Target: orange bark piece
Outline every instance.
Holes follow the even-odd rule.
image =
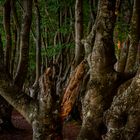
[[[118,45],[117,43],[118,49],[121,49],[121,43],[118,39]]]
[[[61,105],[60,111],[61,111],[60,113],[62,121],[68,116],[72,109],[77,97],[79,93],[79,89],[80,85],[85,73],[85,68],[86,66],[85,61],[82,61],[77,67],[74,72],[75,73],[71,75],[69,82],[64,94]]]

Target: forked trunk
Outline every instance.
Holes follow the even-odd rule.
[[[115,0],[110,1],[106,0],[102,1],[102,0],[99,1],[98,17],[96,19],[96,33],[94,45],[92,53],[88,55],[88,61],[90,69],[90,81],[88,87],[87,92],[84,99],[83,106],[83,121],[81,130],[79,135],[78,140],[85,140],[85,139],[89,140],[93,139],[96,140],[100,140],[101,138],[102,133],[105,131],[103,123],[103,111],[109,107],[112,100],[113,95],[110,94],[112,94],[112,90],[117,87],[116,86],[117,80],[119,80],[117,74],[114,70],[114,65],[116,61],[114,53],[113,32],[115,20]]]

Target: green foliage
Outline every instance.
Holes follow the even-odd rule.
[[[126,24],[124,16],[121,12],[120,15],[119,14],[118,19],[115,25],[114,34],[114,39],[115,47],[116,57],[119,57],[120,49],[118,47],[118,41],[123,42],[127,39],[129,32],[130,25],[127,23]]]
[[[61,5],[58,1],[59,0],[48,0],[47,5],[48,5],[47,8],[49,11],[49,13],[53,13],[57,14],[58,10],[59,9]]]
[[[30,38],[30,42],[29,55],[29,71],[32,72],[32,70],[35,70],[36,64],[36,53],[34,52],[36,52],[35,48],[36,50],[35,44],[32,38]]]
[[[115,36],[116,40],[118,40],[122,42],[126,41],[125,40],[128,36],[130,28],[130,22],[132,14],[133,6],[130,4],[133,4],[129,2],[131,1],[127,2],[129,1],[122,1],[119,13],[117,16],[117,20],[115,28]]]
[[[5,2],[5,0],[0,0],[0,5],[2,5],[3,6]],[[2,7],[0,6],[0,7]]]
[[[29,58],[30,62],[29,60],[30,65],[29,66],[31,70],[34,70],[35,68],[35,52],[30,52],[29,55],[30,57]]]
[[[4,47],[6,43],[6,39],[5,34],[3,23],[3,13],[4,12],[0,11],[0,33],[2,38],[3,46]]]
[[[87,28],[88,23],[90,19],[90,9],[88,0],[84,0],[83,3],[83,23],[85,28]]]
[[[61,51],[63,50],[61,49],[70,48],[74,48],[75,44],[74,46],[74,43],[70,43],[66,44],[56,44],[56,46],[48,46],[46,50],[46,48],[42,48],[42,55],[45,55],[49,58],[51,58],[56,55]]]
[[[115,35],[116,39],[122,41],[122,42],[127,38],[129,31],[129,24],[128,24],[122,20],[118,20],[116,23],[115,30]]]

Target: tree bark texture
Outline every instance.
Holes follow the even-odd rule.
[[[12,107],[4,98],[0,96],[0,130],[7,130],[13,127],[12,122],[11,124],[11,119]],[[1,38],[1,34],[0,37],[0,72],[1,72],[5,71],[4,64],[4,57],[3,46]]]
[[[41,75],[41,28],[40,30],[41,26],[41,21],[40,23],[41,19],[39,7],[39,4],[37,0],[34,0],[35,8],[36,24],[36,34],[34,40],[35,40],[36,48],[36,75],[35,80],[33,86],[30,88],[31,89],[29,90],[33,92],[30,92],[30,96],[34,98],[38,98],[36,97],[38,93],[36,92],[38,92],[39,82],[39,78]]]
[[[33,139],[35,140],[39,140],[58,139],[56,140],[61,139],[62,135],[61,134],[61,124],[59,118],[58,111],[59,113],[59,106],[58,106],[53,86],[52,71],[49,67],[41,78],[40,77],[39,83],[40,87],[39,88],[40,94],[38,94],[38,99],[34,99],[30,97],[26,94],[21,91],[21,89],[14,84],[13,85],[13,81],[6,72],[5,69],[4,63],[4,59],[1,39],[0,42],[0,90],[0,94],[2,97],[0,98],[1,102],[0,111],[0,126],[2,129],[3,125],[3,117],[7,122],[9,116],[6,115],[6,113],[9,113],[9,107],[4,103],[5,106],[3,106],[1,98],[3,97],[10,104],[16,109],[17,109],[20,114],[32,125],[33,131]],[[8,110],[6,110],[7,108],[8,107]],[[9,127],[8,124],[7,127]]]
[[[59,107],[56,99],[55,96],[53,84],[52,73],[53,72],[51,68],[48,68],[45,72],[41,77],[39,81],[40,91],[39,98],[38,96],[39,102],[39,106],[38,110],[40,115],[39,114],[35,120],[34,120],[32,124],[33,128],[33,139],[36,140],[50,140],[52,139],[57,140],[62,139],[61,130],[61,122],[58,114],[59,110]]]
[[[9,72],[10,72],[10,67],[11,53],[11,49],[12,51],[11,46],[11,40],[12,42],[11,37],[11,28],[10,21],[11,17],[10,19],[11,15],[11,5],[10,4],[11,0],[6,0],[5,4],[4,5],[4,25],[6,36],[6,45],[5,49],[6,47],[5,52],[5,59],[6,71]]]
[[[127,61],[125,69],[125,72],[130,72],[132,73],[137,71],[138,67],[136,65],[136,58],[138,50],[138,48],[140,37],[140,31],[139,27],[140,23],[140,8],[139,10],[140,4],[138,0],[134,0],[133,13],[131,21],[130,30],[130,45],[128,55]]]
[[[112,89],[115,88],[116,81],[119,80],[117,74],[114,70],[114,65],[116,61],[115,55],[114,53],[113,32],[115,20],[115,0],[111,1],[106,0],[102,1],[103,0],[99,1],[99,6],[98,13],[96,21],[96,32],[94,46],[91,54],[89,54],[88,59],[87,58],[89,64],[90,70],[90,79],[86,94],[84,99],[83,106],[83,120],[82,127],[80,133],[78,137],[78,140],[86,140],[84,139],[90,140],[92,139],[97,140],[101,139],[101,135],[105,130],[104,131],[103,119],[103,114],[104,110],[108,108],[111,102],[112,98]]]
[[[3,45],[1,37],[1,33],[0,36],[0,69],[1,71],[4,65],[4,58]]]
[[[102,138],[105,140],[118,140],[116,139],[123,140],[137,140],[140,138],[140,134],[139,130],[140,126],[140,100],[139,102],[140,98],[140,71],[138,71],[137,75],[133,79],[130,85],[126,88],[122,89],[121,93],[118,92],[117,97],[116,95],[111,106],[109,110],[107,110],[104,117],[105,117],[105,121],[108,129],[107,134]]]
[[[20,53],[19,62],[17,70],[15,77],[15,84],[20,88],[22,88],[24,82],[27,74],[28,66],[29,50],[29,38],[31,25],[32,15],[32,0],[24,0],[23,3],[25,12],[24,13],[23,23],[22,27],[21,36]]]
[[[1,95],[0,97],[0,131],[13,129],[14,127],[11,121],[11,117],[13,108]]]
[[[125,68],[127,60],[128,53],[130,42],[129,44],[129,40],[125,41],[122,45],[122,48],[120,48],[119,52],[120,50],[120,55],[118,61],[117,62],[116,71],[123,73],[125,70]]]
[[[87,28],[88,32],[89,33],[90,33],[92,29],[92,27],[95,21],[96,17],[96,15],[97,11],[95,11],[97,4],[97,2],[92,0],[89,0],[90,16],[90,19],[88,25],[88,30]]]
[[[40,84],[40,94],[38,95],[38,99],[36,100],[30,97],[26,94],[22,92],[19,89],[19,88],[12,84],[12,82],[8,76],[5,72],[1,72],[0,75],[0,95],[4,97],[4,99],[8,101],[14,108],[18,110],[19,114],[20,112],[24,118],[32,125],[33,133],[33,140],[39,140],[58,139],[62,139],[61,130],[61,123],[60,118],[58,113],[59,111],[59,107],[54,95],[52,77],[52,71],[49,67],[44,74],[40,79],[39,86]]]
[[[36,79],[34,85],[35,83],[35,86],[38,81],[41,74],[41,31],[40,26],[41,28],[40,20],[41,20],[39,8],[38,1],[36,0],[34,1],[35,5],[35,7],[36,11],[35,9],[36,15],[36,41],[35,39],[36,43]]]
[[[15,0],[11,0],[11,9],[13,17],[13,19],[15,26],[14,42],[13,51],[12,61],[11,64],[12,62],[11,67],[11,73],[13,76],[13,78],[16,72],[17,66],[17,64],[16,66],[14,62],[16,62],[17,63],[19,59],[19,54],[21,54],[17,52],[20,52],[20,39],[21,35],[20,37],[21,27],[20,22],[18,17],[16,4]]]
[[[81,44],[81,40],[83,36],[83,11],[82,13],[83,7],[82,9],[83,5],[83,0],[76,0],[75,9],[75,65],[74,63],[75,67],[81,62],[84,57],[84,47],[82,43]]]
[[[71,112],[77,97],[78,97],[78,95],[80,91],[80,85],[82,84],[83,78],[85,74],[87,65],[87,62],[86,61],[82,61],[77,67],[72,75],[71,74],[70,80],[67,87],[66,87],[63,97],[61,104],[60,113],[62,121],[64,121],[66,118]]]

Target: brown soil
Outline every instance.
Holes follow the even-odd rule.
[[[0,133],[0,140],[32,140],[32,129],[30,124],[28,124],[28,122],[18,113],[14,111],[13,115],[12,116],[12,121],[14,125],[17,129],[14,129],[7,132],[4,132]],[[80,125],[76,122],[75,121],[71,121],[71,122],[66,123],[63,128],[63,132],[64,140],[76,140],[76,138],[78,134],[80,129]]]

